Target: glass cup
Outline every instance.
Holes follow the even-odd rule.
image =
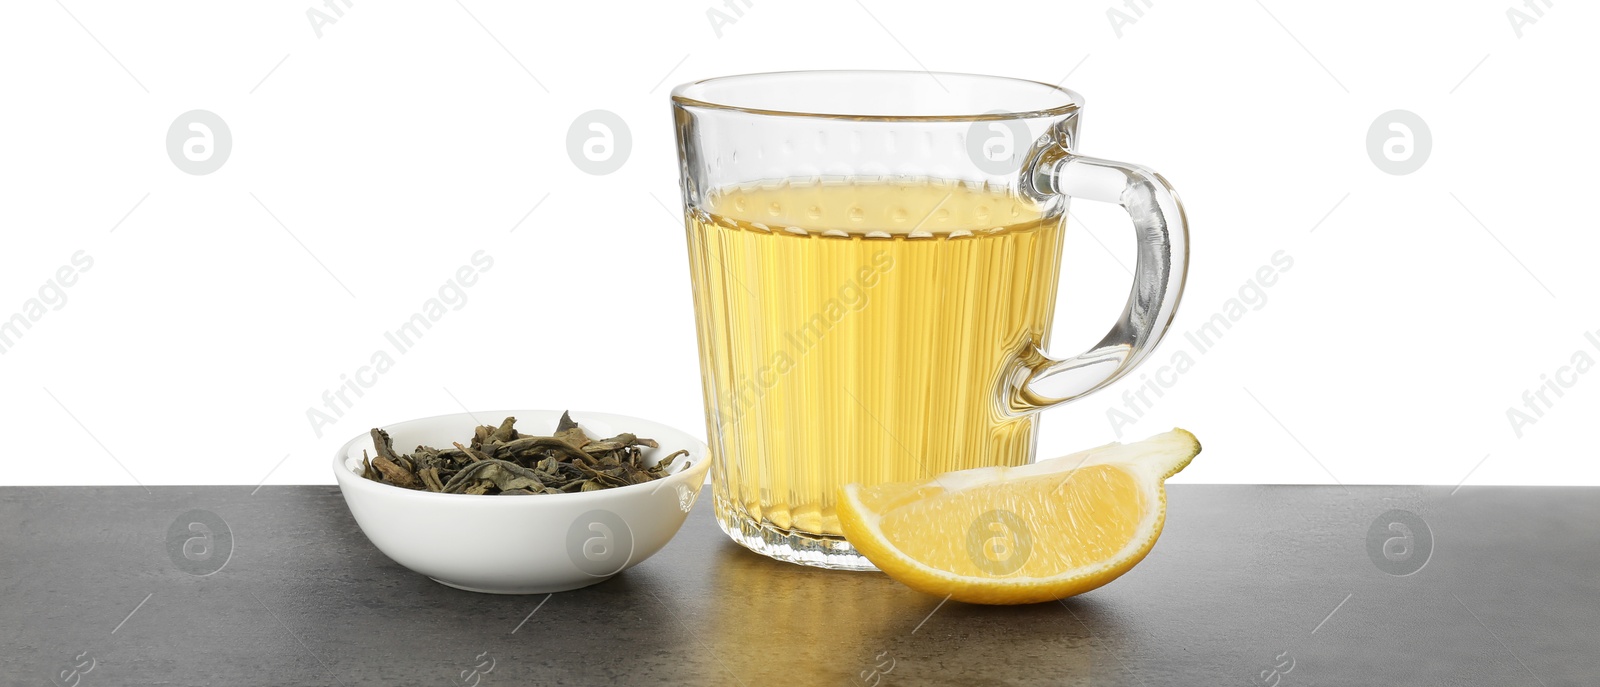
[[[828,568],[873,569],[841,535],[834,505],[843,484],[925,480],[948,470],[1029,463],[1034,456],[1036,412],[1086,395],[1114,381],[1139,364],[1165,334],[1181,295],[1187,263],[1187,229],[1181,204],[1166,180],[1142,167],[1076,155],[1083,99],[1071,91],[1038,82],[963,74],[881,71],[813,71],[730,76],[680,85],[672,94],[689,248],[717,522],[736,542],[772,558]],[[1073,197],[1119,204],[1130,214],[1138,240],[1137,269],[1126,309],[1101,342],[1075,358],[1053,359],[1047,355],[1068,202]]]

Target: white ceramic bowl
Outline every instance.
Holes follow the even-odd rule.
[[[333,470],[352,515],[373,544],[397,563],[449,586],[470,591],[505,594],[533,594],[571,590],[600,582],[656,553],[674,536],[697,498],[709,466],[707,445],[687,434],[647,419],[574,410],[572,416],[589,436],[599,439],[626,432],[656,440],[661,448],[646,451],[649,464],[682,448],[690,453],[674,460],[675,473],[646,483],[587,492],[516,496],[444,494],[410,490],[368,480],[360,475],[363,452],[375,453],[369,432],[354,438],[336,453]],[[516,416],[518,431],[530,434],[552,433],[563,411],[512,410],[454,414],[409,421],[385,427],[397,452],[408,453],[419,444],[444,448],[470,437],[478,422],[497,425],[505,416]]]

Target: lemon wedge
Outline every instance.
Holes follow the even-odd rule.
[[[1100,587],[1127,572],[1148,554],[1162,531],[1166,507],[1164,481],[1184,468],[1202,450],[1196,436],[1179,428],[1132,444],[1112,444],[1019,467],[989,467],[945,473],[927,481],[843,486],[838,511],[843,532],[854,548],[892,578],[920,591],[974,604],[1024,604],[1065,598]]]

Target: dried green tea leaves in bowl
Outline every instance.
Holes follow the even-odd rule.
[[[477,426],[469,445],[454,443],[454,447],[442,450],[422,445],[404,456],[395,452],[390,435],[378,428],[370,430],[378,455],[370,457],[363,451],[362,476],[378,482],[409,489],[442,493],[523,495],[567,493],[638,484],[667,476],[675,459],[688,453],[687,449],[674,452],[650,467],[643,463],[644,449],[660,448],[657,442],[626,433],[602,440],[591,439],[567,414],[563,414],[552,436],[530,436],[515,430],[515,417],[508,417],[498,426]]]

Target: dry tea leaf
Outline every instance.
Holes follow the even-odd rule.
[[[377,456],[363,456],[362,477],[403,488],[442,493],[534,495],[590,491],[651,481],[669,475],[675,459],[689,452],[679,449],[652,466],[644,465],[644,450],[659,448],[659,443],[627,433],[597,441],[586,435],[568,413],[564,413],[552,436],[529,436],[515,430],[515,417],[507,417],[497,426],[476,426],[469,444],[454,443],[450,450],[419,446],[409,455],[395,453],[390,436],[378,428],[371,431]]]

